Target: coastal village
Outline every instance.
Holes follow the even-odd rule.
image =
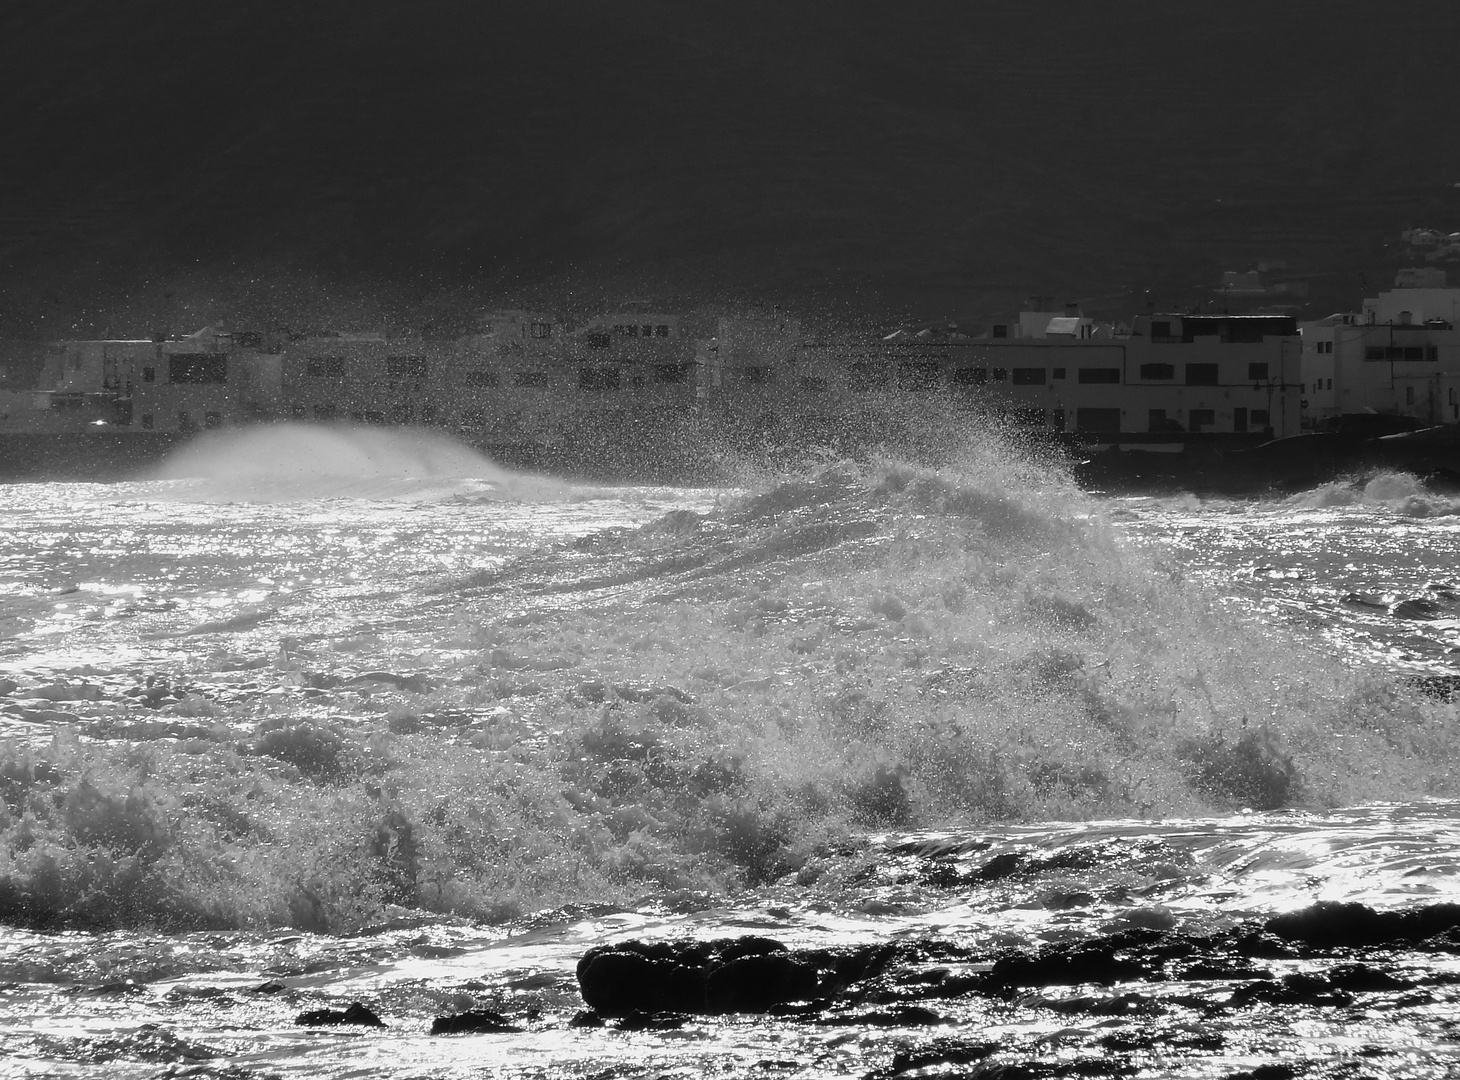
[[[687,333],[680,316],[637,304],[572,325],[543,310],[484,313],[464,334],[390,333],[207,326],[187,336],[128,340],[61,340],[46,345],[31,386],[0,389],[0,433],[15,447],[24,439],[95,435],[171,444],[198,431],[276,421],[431,426],[509,460],[552,461],[555,449],[652,455],[658,445],[708,422],[747,440],[833,438],[838,430],[875,431],[892,413],[904,416],[934,395],[996,415],[1006,424],[1074,443],[1151,450],[1252,446],[1366,417],[1376,433],[1460,423],[1460,291],[1439,267],[1400,270],[1393,285],[1352,310],[1309,321],[1273,308],[1242,315],[1210,310],[1142,314],[1114,323],[1085,316],[1079,305],[1034,297],[1019,311],[981,323],[911,325],[863,339],[821,339],[778,310],[719,319],[710,335]],[[1222,288],[1234,296],[1262,289],[1256,274],[1227,274]]]

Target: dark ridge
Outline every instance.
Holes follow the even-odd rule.
[[[1361,287],[1354,272],[1406,223],[1460,227],[1460,146],[1443,127],[1460,102],[1449,56],[1422,43],[1460,40],[1460,6],[1425,0],[1383,12],[1357,0],[1236,1],[1184,10],[1178,20],[1142,5],[1044,4],[931,2],[897,10],[862,0],[680,4],[654,0],[615,9],[581,0],[544,5],[392,4],[336,0],[201,7],[175,0],[86,3],[8,4],[0,18],[0,128],[7,136],[0,186],[0,335],[190,330],[211,318],[376,322],[504,298],[571,307],[646,295],[674,303],[769,298],[853,313],[973,306],[1030,292],[1115,293],[1172,281],[1187,289],[1260,258],[1280,257],[1332,278],[1329,291],[1346,297]]]

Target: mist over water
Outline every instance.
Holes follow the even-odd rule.
[[[194,480],[202,482],[186,490],[193,496],[221,501],[295,501],[323,498],[398,499],[437,499],[457,492],[513,499],[536,500],[566,497],[571,486],[553,478],[523,474],[503,468],[484,455],[438,431],[422,428],[277,423],[204,433],[169,456],[149,477],[158,480]]]

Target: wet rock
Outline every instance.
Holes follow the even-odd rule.
[[[597,1012],[592,1010],[580,1010],[570,1019],[568,1024],[569,1028],[601,1028],[605,1026],[605,1018]]]
[[[8,696],[18,689],[18,683],[12,680],[4,678],[0,678],[0,696]]]
[[[806,999],[815,996],[818,982],[817,970],[810,965],[780,953],[740,956],[708,972],[705,987],[705,1003],[710,1012],[760,1013],[779,1003]]]
[[[430,1031],[431,1035],[446,1035],[476,1033],[488,1034],[499,1033],[517,1033],[523,1031],[522,1027],[513,1024],[502,1014],[492,1010],[476,1009],[448,1016],[438,1017],[433,1021]]]
[[[1033,955],[1006,956],[997,961],[986,979],[991,988],[1008,989],[1054,985],[1076,985],[1084,983],[1110,984],[1154,977],[1157,973],[1150,966],[1135,959],[1117,955],[1116,949],[1108,942],[1062,944],[1046,947]]]
[[[1277,937],[1319,949],[1371,947],[1423,941],[1460,927],[1460,904],[1438,904],[1401,911],[1378,912],[1362,904],[1324,901],[1302,910],[1274,917],[1266,922],[1266,930]]]
[[[947,1038],[939,1039],[917,1047],[898,1051],[886,1068],[872,1073],[868,1077],[893,1077],[915,1070],[920,1070],[939,1065],[964,1065],[984,1060],[999,1049],[999,1043],[993,1042]]]
[[[667,1006],[669,986],[678,966],[667,960],[657,960],[629,951],[604,951],[596,954],[589,952],[578,962],[577,975],[583,999],[590,1008],[606,1016],[621,1016],[636,1011],[661,1011]]]
[[[104,696],[101,687],[88,683],[70,684],[58,682],[38,687],[28,691],[28,696],[56,702],[65,701],[100,701]]]
[[[1395,604],[1389,609],[1389,614],[1394,618],[1410,620],[1432,620],[1439,617],[1441,609],[1438,604],[1427,598],[1417,597],[1406,599]]]
[[[319,1009],[305,1012],[298,1015],[295,1020],[295,1025],[308,1026],[324,1026],[355,1025],[377,1027],[386,1026],[374,1012],[360,1002],[354,1002],[346,1010]]]
[[[618,1020],[614,1026],[619,1030],[630,1031],[644,1031],[673,1030],[681,1028],[691,1019],[690,1014],[669,1011],[655,1012],[634,1011]]]
[[[1260,1003],[1286,1005],[1303,1005],[1317,1007],[1343,1007],[1354,1001],[1352,994],[1340,989],[1323,976],[1301,972],[1288,975],[1278,981],[1260,981],[1241,985],[1233,990],[1229,1003],[1235,1008]]]

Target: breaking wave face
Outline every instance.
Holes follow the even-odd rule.
[[[1368,506],[1390,510],[1408,517],[1421,518],[1460,515],[1460,498],[1435,492],[1426,487],[1420,479],[1410,473],[1386,471],[1354,481],[1331,482],[1292,498],[1292,505],[1310,508],[1325,508],[1355,506]]]
[[[461,491],[500,493],[503,497],[551,497],[568,490],[560,481],[517,473],[500,466],[482,454],[440,432],[421,428],[388,428],[346,424],[322,425],[280,423],[205,433],[173,453],[156,469],[152,479],[197,481],[187,492],[192,497],[217,501],[291,501],[321,498],[435,498]]]
[[[9,851],[0,883],[0,907],[77,921],[349,928],[395,903],[491,918],[563,903],[714,895],[812,872],[817,859],[878,831],[968,827],[999,820],[1168,817],[1249,808],[1320,807],[1455,793],[1460,751],[1454,705],[1420,696],[1386,674],[1357,671],[1296,629],[1245,618],[1185,579],[1179,566],[1121,543],[1093,503],[1058,473],[988,445],[939,470],[896,462],[832,462],[730,498],[708,513],[676,509],[640,527],[607,529],[518,557],[493,570],[435,582],[392,630],[285,649],[265,638],[248,677],[280,689],[239,701],[200,692],[180,703],[194,720],[182,741],[124,747],[60,741],[11,768],[5,778]],[[357,671],[395,666],[363,704]]]

